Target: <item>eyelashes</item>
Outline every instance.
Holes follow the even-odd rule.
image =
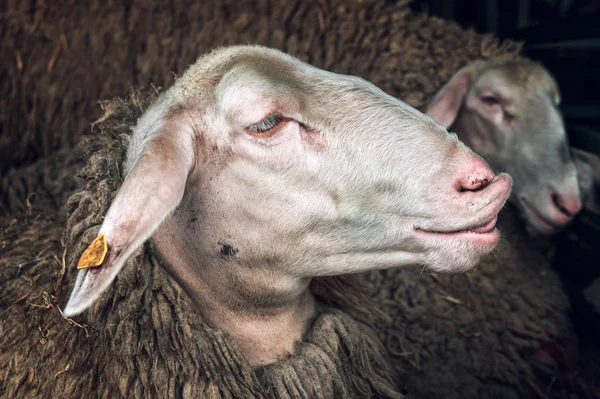
[[[259,122],[253,125],[247,126],[246,130],[251,133],[262,136],[264,135],[268,135],[275,129],[284,121],[284,117],[278,114],[270,114]]]
[[[303,129],[309,131],[314,130],[304,123],[288,117],[285,117],[277,113],[272,113],[257,123],[246,127],[246,133],[259,138],[270,138],[280,131],[283,126],[288,122],[296,122]]]
[[[485,104],[491,106],[495,105],[500,104],[500,100],[497,97],[489,95],[485,95],[481,97],[481,101]]]

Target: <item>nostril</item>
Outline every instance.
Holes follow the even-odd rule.
[[[476,155],[468,154],[469,156],[465,161],[458,175],[455,174],[454,187],[458,192],[477,191],[481,190],[490,184],[494,178],[494,173],[483,159]]]
[[[489,184],[489,178],[473,177],[467,178],[458,180],[456,187],[459,192],[472,191],[476,191],[480,190],[484,188]]]
[[[572,217],[580,211],[581,207],[581,202],[578,200],[568,200],[562,197],[556,193],[552,193],[552,200],[554,204],[559,210],[560,212],[569,217]]]
[[[556,208],[558,208],[560,212],[568,216],[571,216],[569,212],[562,206],[560,202],[560,198],[557,194],[553,193],[552,196],[552,200]]]

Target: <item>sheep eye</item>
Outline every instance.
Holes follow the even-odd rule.
[[[271,114],[259,122],[253,125],[251,125],[246,128],[249,132],[261,134],[262,133],[266,133],[272,130],[278,126],[284,119],[282,115],[276,114]]]
[[[482,102],[487,105],[495,105],[500,103],[499,99],[497,97],[491,96],[485,96],[481,97],[481,99]]]

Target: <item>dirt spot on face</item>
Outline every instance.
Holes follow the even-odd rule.
[[[221,244],[220,255],[222,259],[229,260],[236,256],[238,250],[232,246],[228,244]]]
[[[187,227],[190,228],[197,222],[198,218],[197,216],[191,216],[187,221]]]

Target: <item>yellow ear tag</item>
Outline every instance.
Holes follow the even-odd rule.
[[[101,234],[92,242],[84,252],[81,257],[77,265],[77,269],[81,269],[92,268],[100,266],[103,262],[106,254],[108,250],[105,234]]]

